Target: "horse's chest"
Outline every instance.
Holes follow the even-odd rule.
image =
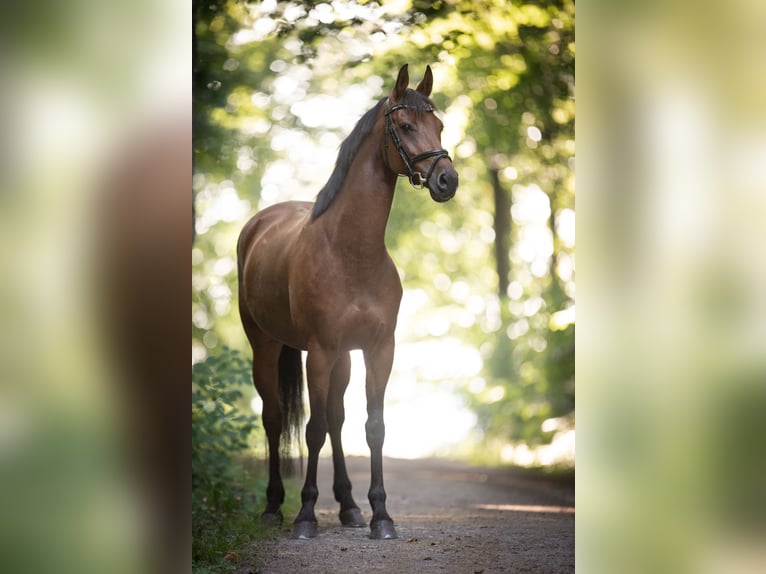
[[[356,322],[367,324],[396,315],[399,306],[401,287],[399,281],[387,281],[381,278],[377,282],[363,283],[357,283],[351,282],[338,285],[335,292],[336,299],[333,312]]]
[[[396,322],[397,309],[379,304],[373,304],[366,302],[356,302],[348,305],[341,313],[338,318],[338,332],[342,334],[344,346],[352,347],[363,347],[367,344],[382,339],[393,333]]]
[[[374,282],[340,281],[323,291],[324,295],[313,299],[308,306],[312,308],[307,314],[308,323],[313,324],[317,330],[337,340],[341,346],[348,348],[363,348],[381,339],[393,335],[401,296],[401,285],[397,276],[392,277],[384,275]]]

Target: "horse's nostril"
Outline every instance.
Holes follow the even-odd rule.
[[[443,191],[447,189],[448,182],[447,177],[445,173],[441,173],[438,178],[437,180],[437,184],[440,190]]]

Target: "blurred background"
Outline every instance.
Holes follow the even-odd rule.
[[[765,3],[743,0],[724,4],[711,2],[625,3],[579,2],[578,131],[578,172],[578,335],[577,568],[584,572],[760,572],[766,570],[766,452],[763,439],[766,434],[766,227],[766,75],[756,71],[766,55],[766,44],[755,30],[766,17]]]
[[[0,473],[0,571],[79,573],[177,571],[190,563],[188,387],[188,252],[190,243],[191,101],[191,44],[185,2],[42,1],[4,3],[0,20]]]
[[[236,239],[242,224],[258,210],[288,199],[312,200],[332,172],[339,145],[365,111],[390,92],[400,65],[409,63],[413,88],[431,64],[435,79],[433,97],[445,126],[442,143],[449,150],[460,176],[459,194],[452,202],[439,206],[401,180],[387,231],[387,242],[405,289],[397,330],[397,350],[386,398],[387,433],[384,454],[408,458],[435,455],[528,465],[574,465],[574,151],[574,3],[512,4],[501,2],[255,3],[195,1],[194,88],[194,181],[197,233],[193,251],[193,362],[203,361],[225,347],[251,355],[236,312]],[[355,352],[352,382],[346,396],[344,443],[349,454],[369,454],[363,431],[366,415],[363,364]]]

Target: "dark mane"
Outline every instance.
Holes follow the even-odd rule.
[[[387,99],[384,97],[372,108],[363,115],[347,138],[341,143],[334,170],[328,180],[318,194],[312,212],[312,220],[315,220],[325,212],[342,187],[350,167],[363,140],[373,129],[380,108]]]

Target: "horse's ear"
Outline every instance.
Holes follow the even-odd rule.
[[[404,64],[399,71],[395,87],[393,92],[394,100],[399,100],[404,94],[408,87],[409,83],[408,64]]]
[[[424,77],[417,87],[416,90],[427,97],[429,97],[431,93],[433,84],[433,77],[432,72],[430,66],[427,66],[426,71]]]

